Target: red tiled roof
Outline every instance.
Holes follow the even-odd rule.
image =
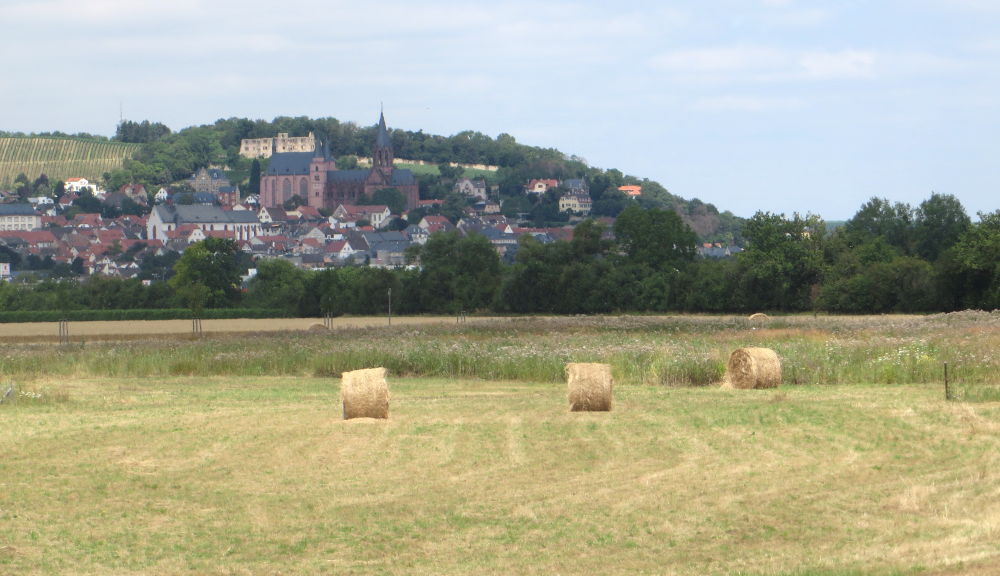
[[[8,230],[6,231],[0,231],[0,238],[18,238],[29,244],[36,246],[40,244],[52,244],[56,243],[56,238],[50,231],[44,230],[26,231]]]

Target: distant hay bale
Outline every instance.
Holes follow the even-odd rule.
[[[325,332],[329,331],[326,325],[322,323],[312,323],[308,329],[309,332]]]
[[[735,389],[761,389],[778,387],[781,381],[781,365],[780,360],[776,352],[767,348],[748,347],[738,349],[731,354],[728,364],[725,379]]]
[[[385,376],[386,372],[385,368],[364,369],[342,373],[341,393],[344,419],[361,418],[372,418],[387,419],[389,407],[389,392]]]
[[[597,363],[567,363],[566,368],[568,383],[570,410],[574,412],[581,411],[610,411],[612,403],[612,378],[610,365]]]
[[[748,320],[752,322],[763,322],[769,320],[769,316],[764,313],[755,313],[749,316]]]

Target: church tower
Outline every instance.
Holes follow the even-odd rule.
[[[328,172],[336,169],[336,165],[330,154],[329,144],[316,138],[313,156],[309,165],[310,191],[306,200],[308,205],[318,208],[325,208],[328,176]]]
[[[373,170],[380,172],[385,182],[388,183],[392,182],[392,173],[394,156],[391,139],[388,133],[383,113],[380,112],[380,118],[372,154],[372,162]]]

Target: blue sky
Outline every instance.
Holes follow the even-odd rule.
[[[747,218],[757,211],[815,213],[829,220],[848,219],[873,195],[916,205],[934,192],[956,195],[970,213],[1000,209],[1000,146],[1000,0],[775,0],[556,2],[546,0],[499,2],[429,0],[358,3],[338,0],[173,0],[169,2],[132,0],[5,0],[0,7],[4,48],[0,110],[0,130],[113,133],[122,106],[126,119],[161,121],[175,130],[225,117],[330,116],[364,125],[375,123],[382,103],[389,126],[448,135],[464,130],[513,135],[520,143],[554,148],[584,158],[590,164],[656,180],[679,196],[703,200]]]

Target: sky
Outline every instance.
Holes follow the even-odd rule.
[[[468,129],[494,137],[506,132],[523,144],[557,149],[595,166],[655,180],[680,197],[698,199],[747,218],[758,212],[816,214],[828,220],[847,220],[873,196],[917,206],[934,192],[957,196],[971,216],[1000,209],[1000,0],[693,0],[655,1],[443,0],[361,2],[334,0],[2,0],[0,22],[5,22],[0,65],[0,131],[113,134],[119,119],[160,121],[174,130],[230,117],[270,120],[278,116],[329,117],[372,126],[383,108],[389,127],[449,136]]]

